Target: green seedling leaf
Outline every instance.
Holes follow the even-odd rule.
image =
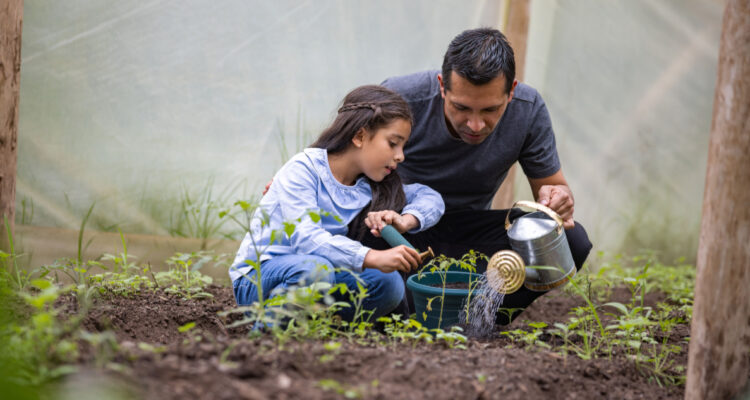
[[[296,228],[295,224],[287,222],[284,222],[284,231],[288,237],[292,238],[291,237],[294,232]]]
[[[339,342],[330,341],[324,344],[324,348],[328,351],[335,351],[339,350],[342,344]]]
[[[41,290],[43,290],[48,288],[53,285],[50,281],[41,279],[36,279],[31,282],[31,285]]]
[[[250,203],[246,201],[240,201],[242,200],[235,202],[234,204],[240,207],[241,209],[246,211],[247,210],[251,207]]]
[[[195,328],[196,324],[195,322],[190,322],[188,323],[183,325],[177,328],[180,333],[184,333],[191,330],[191,329]]]
[[[270,244],[273,244],[277,242],[280,243],[282,243],[282,237],[280,237],[279,233],[281,233],[277,230],[273,230],[271,231],[270,240]]]
[[[540,329],[544,328],[548,326],[548,324],[544,322],[534,322],[527,324],[531,327],[536,329]]]
[[[616,302],[609,302],[602,305],[605,306],[609,306],[613,307],[619,311],[624,315],[628,315],[628,311],[626,306],[620,303]]]

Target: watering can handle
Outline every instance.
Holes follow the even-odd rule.
[[[391,225],[386,225],[380,232],[381,235],[391,247],[396,247],[400,245],[404,245],[411,248],[416,250],[416,248],[410,243]],[[420,253],[420,257],[424,260],[427,256],[434,257],[434,253],[429,246],[427,251]]]
[[[508,211],[506,215],[505,224],[506,231],[509,230],[512,224],[510,223],[509,218],[512,209],[518,206],[530,208],[539,211],[543,212],[556,222],[558,225],[558,231],[562,229],[563,221],[559,214],[547,207],[538,203],[524,200],[520,200],[516,201]]]

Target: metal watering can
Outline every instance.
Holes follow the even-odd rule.
[[[546,206],[530,201],[516,201],[506,215],[505,226],[513,251],[505,250],[495,253],[489,261],[487,269],[487,282],[496,290],[506,293],[512,293],[518,290],[522,285],[533,291],[547,291],[565,284],[575,275],[576,269],[563,227],[562,217]],[[509,220],[510,211],[517,206],[538,210],[520,217],[511,224]]]

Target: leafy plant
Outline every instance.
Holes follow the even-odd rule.
[[[444,306],[445,293],[447,282],[448,271],[453,270],[460,270],[475,273],[477,260],[482,259],[487,260],[486,255],[471,250],[459,259],[448,257],[442,254],[432,259],[418,271],[417,275],[420,280],[426,271],[437,273],[441,281],[442,292],[440,296],[429,299],[427,309],[430,310],[432,306],[432,302],[436,299],[440,299],[440,311],[438,321],[438,326],[442,326],[442,321]],[[478,286],[479,280],[473,280],[470,275],[469,283],[469,291],[465,305],[466,323],[468,323],[470,305],[472,296],[474,291]],[[422,317],[426,320],[426,314]]]
[[[204,289],[213,282],[211,277],[200,273],[200,269],[209,263],[221,265],[223,264],[224,255],[216,255],[211,251],[200,251],[189,253],[177,253],[168,259],[166,262],[169,267],[168,271],[156,272],[155,279],[158,284],[166,293],[175,294],[187,299],[204,298],[209,298],[214,296],[207,292]]]
[[[76,370],[72,364],[79,355],[77,341],[80,337],[79,326],[88,308],[81,309],[79,314],[62,321],[58,319],[59,310],[52,306],[58,297],[72,290],[73,286],[59,287],[46,280],[37,279],[30,282],[36,293],[21,292],[20,296],[30,308],[30,316],[25,322],[15,321],[0,327],[0,339],[3,343],[3,362],[13,366],[10,377],[15,384],[22,386],[38,386],[50,380],[70,373]]]

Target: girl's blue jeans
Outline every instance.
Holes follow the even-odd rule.
[[[361,280],[368,293],[362,304],[362,309],[374,311],[369,321],[374,321],[379,317],[387,315],[401,303],[405,293],[404,280],[398,272],[385,273],[374,269],[366,269],[360,273],[345,271],[336,272],[330,262],[325,258],[313,255],[292,255],[277,256],[261,263],[261,282],[265,299],[284,292],[289,288],[309,285],[315,282],[327,282],[333,285],[343,283],[354,293],[358,293],[357,281],[352,274],[356,274]],[[258,294],[256,286],[243,275],[232,283],[237,304],[241,306],[250,305],[258,301]],[[351,321],[354,316],[354,307],[345,307],[338,313],[344,320]],[[337,300],[350,302],[348,296],[337,296]],[[247,274],[249,278],[255,278],[255,270]]]

